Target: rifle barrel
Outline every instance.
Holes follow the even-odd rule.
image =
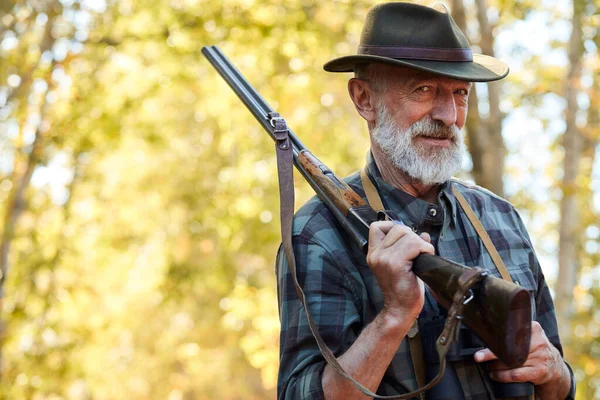
[[[235,93],[275,142],[276,140],[272,127],[268,119],[268,113],[274,111],[262,97],[256,91],[231,62],[220,50],[217,46],[205,46],[201,49],[202,53]],[[293,159],[296,168],[313,189],[322,201],[323,201],[339,223],[359,248],[366,248],[367,239],[360,232],[336,206],[332,200],[326,195],[321,187],[316,183],[314,179],[299,162],[298,155],[301,151],[310,152],[304,145],[288,127],[289,137],[292,144],[294,154]]]
[[[241,73],[217,46],[207,46],[202,48],[202,52],[229,85],[257,119],[275,140],[274,136],[271,132],[271,127],[269,122],[266,117],[269,112],[274,112],[274,110],[266,101],[250,84]],[[288,126],[289,132],[289,137],[297,153],[307,148],[292,131]]]

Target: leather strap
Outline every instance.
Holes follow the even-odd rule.
[[[421,336],[418,331],[418,323],[416,319],[407,334],[407,339],[409,346],[413,368],[415,375],[416,382],[418,387],[424,387],[426,380],[426,370],[424,360]],[[383,211],[385,207],[384,206],[376,188],[367,174],[365,167],[360,171],[362,185],[366,195],[368,204],[376,211]],[[422,393],[420,397],[424,399],[424,393]]]
[[[384,206],[377,190],[365,171],[365,168],[363,168],[360,173],[361,177],[361,181],[369,204],[375,211],[379,212],[384,210]]]
[[[461,207],[479,236],[493,261],[503,280],[510,282],[514,282],[513,281],[507,269],[489,236],[480,221],[464,197],[453,185],[452,187],[453,193],[457,199]],[[535,395],[531,395],[531,400],[535,400]]]
[[[462,194],[452,185],[453,193],[457,199],[461,208],[466,215],[482,241],[494,264],[502,277],[505,281],[512,282],[512,279],[507,269],[489,236],[487,232],[474,212]],[[417,383],[419,387],[423,386],[426,378],[421,339],[419,334],[417,320],[407,334],[413,367]],[[361,180],[369,205],[377,211],[382,211],[384,208],[381,198],[376,188],[366,172],[364,167],[360,172]]]
[[[322,339],[310,314],[305,295],[297,279],[296,265],[292,242],[292,231],[294,207],[293,172],[294,149],[289,138],[289,131],[285,121],[278,113],[270,112],[268,116],[276,141],[276,148],[279,184],[280,188],[280,212],[282,244],[286,260],[291,273],[297,294],[304,308],[308,324],[319,349],[326,362],[338,373],[350,382],[365,395],[378,399],[409,399],[427,391],[442,379],[446,364],[446,355],[452,342],[458,332],[466,296],[473,286],[485,276],[485,270],[478,275],[473,275],[466,271],[459,279],[459,287],[455,295],[454,302],[450,309],[453,313],[447,320],[442,333],[436,343],[439,356],[439,368],[438,375],[427,384],[415,391],[401,395],[389,396],[381,396],[374,393],[351,377],[341,366],[333,353]]]
[[[493,262],[500,274],[503,280],[510,282],[513,281],[507,269],[487,232],[474,212],[462,194],[452,185],[453,194],[458,201],[461,208],[473,226],[489,254]],[[369,203],[376,211],[380,211],[384,209],[383,205],[378,192],[363,168],[361,171],[361,180]]]
[[[272,112],[267,115],[273,128],[276,139],[276,150],[280,197],[280,215],[282,244],[287,263],[291,273],[296,291],[305,311],[309,327],[326,362],[341,375],[352,382],[362,393],[375,398],[386,399],[393,399],[402,397],[387,397],[379,396],[372,392],[347,374],[338,362],[334,354],[327,346],[323,340],[310,314],[305,295],[297,279],[296,265],[292,242],[292,229],[294,209],[293,158],[293,149],[289,137],[289,131],[285,121],[278,113]]]
[[[276,137],[276,148],[278,175],[280,194],[280,215],[282,242],[284,252],[294,283],[297,294],[305,310],[309,327],[325,360],[344,377],[353,381],[361,391],[365,392],[371,396],[373,395],[368,389],[352,379],[341,367],[332,351],[328,348],[321,337],[315,324],[310,314],[305,295],[297,279],[296,266],[292,242],[292,229],[295,198],[294,200],[293,167],[293,150],[290,142],[288,129],[285,120],[277,113],[271,112],[268,116]]]
[[[452,187],[453,193],[457,199],[462,209],[463,210],[482,241],[496,267],[504,281],[512,282],[512,279],[507,269],[489,236],[487,232],[474,212],[462,194],[453,185]]]
[[[412,364],[415,375],[415,377],[418,387],[423,387],[426,381],[426,368],[424,360],[423,350],[421,336],[418,331],[418,324],[416,319],[411,330],[415,330],[413,335],[407,334],[407,338],[409,346]],[[425,393],[420,393],[420,400],[425,400]]]

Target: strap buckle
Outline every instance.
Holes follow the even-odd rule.
[[[267,116],[270,124],[273,128],[273,132],[278,147],[283,150],[287,150],[291,147],[289,140],[289,130],[287,126],[285,119],[275,112],[269,112]]]

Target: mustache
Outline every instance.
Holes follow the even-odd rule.
[[[443,123],[444,122],[434,120],[430,118],[425,118],[415,122],[408,128],[409,134],[411,138],[422,137],[438,139],[448,139],[455,142],[459,140],[460,131],[456,125],[448,126]]]

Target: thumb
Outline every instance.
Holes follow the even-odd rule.
[[[369,228],[369,238],[368,242],[369,250],[373,249],[379,246],[386,236],[389,231],[390,231],[395,224],[391,221],[378,221],[372,223]]]
[[[483,348],[485,349],[480,350],[475,353],[474,358],[476,362],[482,362],[494,360],[498,359],[496,355],[490,350],[487,348]]]
[[[431,243],[431,239],[430,234],[426,232],[422,232],[419,236],[424,240],[429,243]]]

